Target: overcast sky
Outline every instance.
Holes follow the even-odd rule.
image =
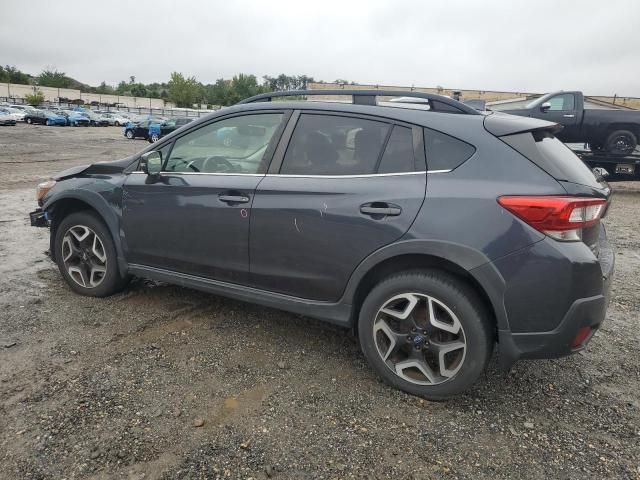
[[[205,84],[240,72],[261,75],[304,74],[327,81],[341,78],[363,83],[391,85],[442,86],[450,88],[541,92],[562,89],[580,89],[592,95],[640,96],[640,0],[524,1],[348,1],[203,1],[146,0],[93,2],[84,0],[54,1],[1,0],[0,5],[0,63],[14,65],[30,74],[37,74],[48,64],[85,83],[96,85],[103,81],[113,84],[132,75],[141,82],[166,81],[173,70],[192,75]]]

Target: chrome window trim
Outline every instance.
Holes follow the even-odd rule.
[[[358,178],[381,177],[397,176],[418,175],[423,175],[427,173],[426,171],[418,171],[416,172],[407,172],[389,173],[367,174],[339,175],[313,175],[291,174],[267,174],[267,176],[272,177],[295,178],[330,178],[334,179],[347,178]]]
[[[225,176],[246,176],[259,177],[263,177],[266,175],[263,173],[228,173],[220,172],[216,173],[212,172],[180,172],[162,171],[159,175],[202,175]],[[133,171],[132,174],[137,174],[148,175],[144,172],[140,171]]]
[[[222,176],[241,176],[264,177],[300,178],[330,178],[334,179],[347,178],[358,178],[381,177],[398,176],[419,175],[450,172],[452,170],[426,170],[428,171],[404,172],[390,173],[368,174],[342,175],[310,175],[288,174],[281,174],[235,173],[225,173],[221,172],[217,173],[211,172],[176,172],[164,171],[159,174],[172,175],[199,175]],[[148,175],[141,171],[134,171],[130,174],[137,174]]]

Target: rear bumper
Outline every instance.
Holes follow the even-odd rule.
[[[601,286],[596,294],[579,298],[573,300],[560,321],[553,329],[542,331],[514,331],[510,329],[498,329],[499,341],[500,360],[503,367],[508,368],[519,359],[554,358],[565,356],[583,350],[605,319],[610,297],[610,291],[615,268],[615,258],[613,250],[607,239],[605,229],[602,225],[599,241],[599,252],[598,263],[600,268],[597,273],[601,275]],[[573,279],[578,283],[584,280],[578,276]],[[579,270],[579,274],[586,275],[586,270]]]

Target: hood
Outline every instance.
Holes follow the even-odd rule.
[[[83,165],[72,167],[56,174],[52,178],[57,181],[63,180],[77,176],[81,174],[90,175],[100,175],[98,174],[108,175],[119,174],[124,172],[126,168],[136,161],[138,157],[132,156],[121,160],[97,162],[93,164]]]

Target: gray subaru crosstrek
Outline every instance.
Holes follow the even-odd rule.
[[[443,399],[467,390],[482,373],[497,342],[501,364],[508,369],[516,359],[558,357],[581,350],[604,321],[615,259],[601,222],[609,204],[611,189],[554,136],[559,125],[535,119],[496,113],[483,114],[446,97],[413,92],[343,90],[271,93],[251,98],[186,125],[130,158],[68,169],[38,187],[39,208],[30,214],[32,225],[51,227],[50,253],[72,291],[101,298],[122,289],[133,274],[319,318],[355,330],[367,360],[383,379],[399,389],[431,399]],[[275,97],[308,95],[321,101],[270,101]],[[416,103],[377,101],[380,96],[416,98]],[[351,103],[326,101],[335,94],[351,96]]]

